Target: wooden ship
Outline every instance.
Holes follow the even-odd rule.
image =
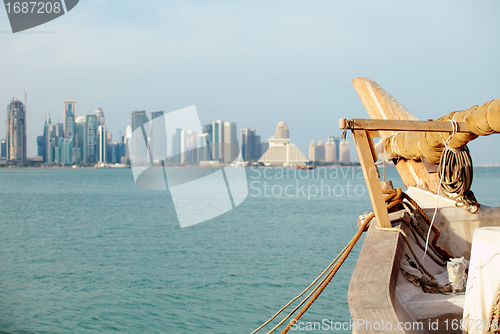
[[[500,252],[500,241],[481,246],[489,237],[500,236],[500,208],[480,206],[467,188],[460,193],[443,187],[457,181],[464,183],[472,182],[472,166],[448,163],[447,170],[439,170],[444,152],[463,152],[467,147],[449,149],[460,140],[459,146],[481,135],[498,132],[500,124],[489,124],[495,128],[485,132],[478,130],[468,115],[491,116],[493,123],[500,119],[500,99],[464,112],[467,117],[460,118],[455,112],[435,121],[420,121],[374,81],[360,77],[352,82],[371,119],[340,119],[340,128],[352,132],[374,212],[369,216],[361,216],[357,225],[368,230],[349,286],[348,297],[353,333],[499,333],[496,323],[500,317],[500,255],[496,253],[486,260],[488,252]],[[376,163],[382,152],[396,145],[394,136],[404,137],[410,146],[406,151],[398,146],[389,156],[394,163],[407,189],[395,195],[389,182],[381,182]],[[466,292],[461,292],[450,286],[448,274],[450,259],[463,257],[469,263]],[[417,136],[427,139],[440,136],[439,145],[418,143]],[[417,145],[426,154],[420,155],[412,151]],[[384,142],[376,147],[374,140],[380,136]],[[399,203],[391,206],[391,199],[399,196]]]

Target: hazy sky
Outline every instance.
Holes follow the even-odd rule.
[[[6,107],[12,97],[24,99],[23,92],[28,93],[28,156],[36,155],[36,137],[42,133],[46,108],[50,109],[52,121],[63,120],[63,98],[77,98],[77,115],[92,113],[100,106],[104,111],[107,125],[115,140],[131,121],[131,110],[169,111],[195,104],[203,124],[218,119],[237,122],[239,127],[253,127],[265,140],[272,135],[281,118],[288,123],[292,140],[307,155],[309,142],[340,134],[338,119],[342,117],[368,117],[350,81],[357,77],[368,77],[376,81],[420,119],[436,118],[451,111],[464,109],[500,97],[499,85],[500,69],[500,2],[494,0],[477,2],[469,1],[304,1],[180,1],[82,0],[73,10],[58,19],[22,33],[12,34],[6,12],[0,9],[0,105]],[[500,135],[480,138],[470,145],[474,163],[500,163]],[[5,137],[5,126],[1,126],[0,137]]]

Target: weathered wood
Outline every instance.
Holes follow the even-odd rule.
[[[438,132],[453,132],[453,123],[446,121],[425,121],[403,120],[361,119],[350,119],[353,121],[352,130],[365,130],[400,131]],[[464,122],[457,122],[457,132],[470,133],[471,132]],[[345,126],[341,129],[345,128],[346,120],[344,119],[340,119],[339,124]]]
[[[404,246],[404,239],[400,233],[391,231],[376,230],[375,224],[371,224],[366,236],[349,286],[348,295],[349,308],[354,325],[365,324],[355,328],[358,333],[366,333],[383,332],[372,327],[376,324],[380,325],[382,321],[392,324],[392,330],[387,330],[389,326],[384,327],[384,333],[405,333],[397,329],[397,324],[400,320],[395,309],[395,288]],[[391,221],[409,220],[409,216],[403,211],[389,214]],[[405,224],[395,226],[405,229]],[[372,324],[371,329],[368,323]]]
[[[368,192],[369,193],[372,205],[376,218],[378,226],[385,227],[391,227],[388,214],[381,187],[379,182],[379,178],[377,169],[373,155],[374,154],[373,143],[366,132],[362,130],[356,130],[353,134],[355,143],[366,183]]]
[[[372,119],[403,120],[412,120],[417,121],[418,119],[393,97],[382,89],[376,82],[366,78],[356,78],[352,82],[355,88],[368,113]],[[407,188],[414,187],[429,191],[435,194],[437,193],[439,181],[437,177],[437,173],[429,173],[421,161],[401,159],[394,163],[402,179]],[[379,133],[383,137],[396,133],[396,131],[386,130],[380,130]]]

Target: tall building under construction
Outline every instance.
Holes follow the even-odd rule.
[[[27,159],[26,132],[26,114],[25,105],[20,101],[13,98],[7,107],[6,134],[6,161],[16,164],[25,162]]]

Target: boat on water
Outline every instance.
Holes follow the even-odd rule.
[[[340,119],[340,129],[352,132],[372,205],[372,211],[361,215],[358,220],[358,231],[342,251],[309,286],[251,334],[257,333],[298,300],[303,300],[267,333],[271,333],[286,324],[282,334],[299,328],[299,320],[330,283],[363,233],[367,233],[349,285],[348,302],[351,318],[349,322],[330,324],[329,330],[359,333],[500,333],[500,207],[489,207],[479,204],[470,188],[473,172],[472,160],[466,143],[478,137],[500,132],[500,98],[456,113],[452,112],[434,121],[420,121],[375,82],[366,78],[356,78],[352,82],[371,119]],[[392,160],[407,189],[393,189],[392,181],[380,180],[378,164]],[[326,329],[318,321],[309,330]],[[381,138],[375,145],[374,138]]]
[[[354,333],[499,333],[500,302],[500,207],[488,207],[477,203],[470,189],[472,178],[472,165],[466,144],[470,140],[500,131],[500,99],[460,112],[451,113],[435,121],[420,121],[374,81],[364,78],[356,78],[352,82],[371,119],[340,119],[340,128],[352,131],[373,208],[372,214],[361,216],[357,223],[361,228],[366,227],[366,236],[349,286],[348,301]],[[390,182],[379,180],[377,162],[384,159],[393,161],[407,189],[403,193],[392,189]],[[377,136],[383,138],[376,146],[374,140]]]
[[[316,166],[314,165],[295,165],[295,168],[301,170],[312,170],[316,168]]]

